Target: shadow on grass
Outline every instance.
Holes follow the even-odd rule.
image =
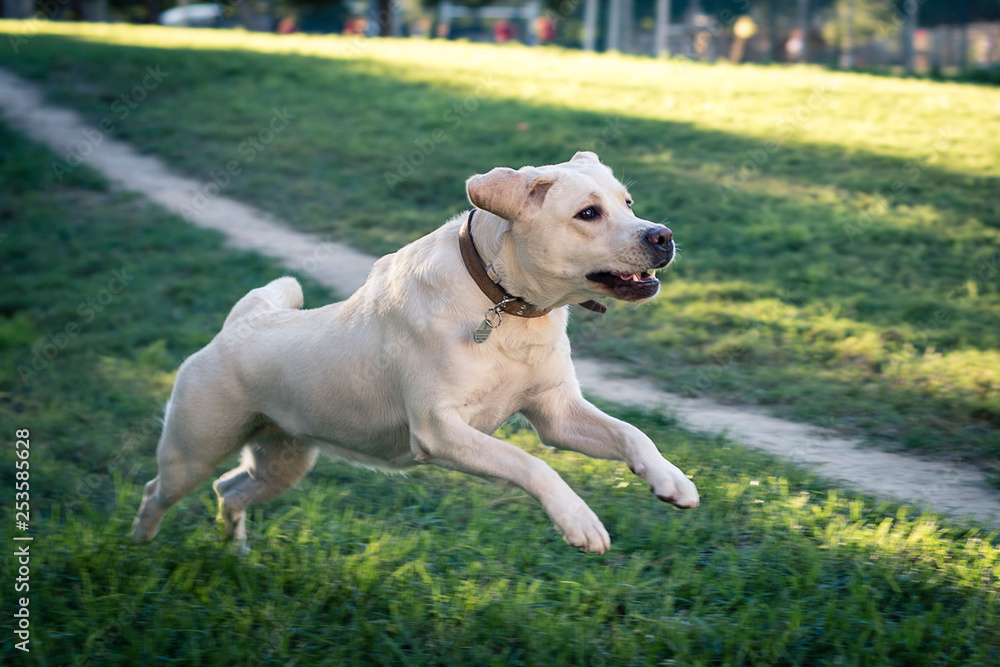
[[[407,82],[382,63],[230,50],[193,50],[114,46],[66,37],[39,34],[22,56],[5,64],[48,85],[54,100],[81,108],[89,119],[116,118],[112,108],[150,66],[169,74],[125,120],[116,123],[116,135],[206,181],[230,161],[255,156],[224,191],[282,216],[300,228],[331,233],[378,252],[387,252],[437,227],[441,221],[465,208],[464,178],[497,165],[544,164],[566,160],[577,148],[601,148],[601,154],[635,189],[641,214],[672,221],[688,257],[700,280],[751,280],[762,284],[803,285],[809,298],[852,296],[888,281],[906,287],[907,297],[933,302],[976,275],[976,260],[990,260],[988,249],[976,245],[998,237],[995,192],[1000,189],[1000,179],[971,177],[926,164],[916,175],[909,162],[856,149],[786,143],[771,153],[760,171],[736,191],[718,186],[767,140],[695,128],[688,124],[629,117],[627,109],[613,116],[501,98],[492,90]],[[295,118],[259,152],[244,143],[266,127],[274,108],[287,109]],[[907,183],[889,210],[859,222],[858,217],[899,178]],[[885,302],[859,307],[857,318],[885,319]]]

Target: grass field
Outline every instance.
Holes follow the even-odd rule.
[[[726,441],[684,433],[668,420],[640,413],[616,413],[644,428],[699,483],[703,506],[680,513],[655,500],[622,465],[542,449],[531,430],[512,423],[500,435],[549,461],[586,499],[609,527],[614,549],[603,558],[581,554],[563,544],[540,508],[524,494],[432,467],[394,478],[323,461],[298,489],[252,512],[252,554],[243,559],[225,551],[214,523],[213,495],[207,482],[171,510],[155,543],[134,547],[125,539],[144,482],[154,474],[153,454],[161,410],[179,362],[213,337],[233,302],[249,289],[284,272],[260,257],[224,248],[218,235],[191,227],[134,197],[113,193],[85,167],[59,181],[47,165],[55,158],[0,125],[0,276],[0,353],[18,367],[31,365],[34,349],[45,362],[34,374],[0,376],[0,416],[12,442],[15,428],[31,430],[31,653],[21,654],[6,637],[0,649],[4,665],[358,665],[385,664],[519,665],[994,665],[1000,657],[1000,555],[998,534],[838,493],[793,467]],[[0,512],[0,540],[11,545],[13,493],[5,483]],[[11,610],[13,549],[2,550],[3,608]],[[333,298],[306,281],[307,306]],[[13,448],[3,447],[0,466],[13,471]]]
[[[93,123],[214,187],[279,215],[300,229],[326,233],[372,252],[392,251],[465,207],[463,180],[496,165],[539,164],[565,160],[578,148],[594,148],[632,187],[638,215],[670,223],[683,251],[654,306],[621,308],[602,320],[579,314],[574,334],[578,349],[628,362],[675,391],[770,406],[776,413],[938,456],[971,459],[1000,470],[1000,165],[1000,136],[986,120],[1000,113],[1000,89],[834,73],[812,68],[727,67],[567,52],[435,42],[263,36],[242,33],[46,23],[13,51],[0,48],[0,64],[43,84],[54,102],[77,108]],[[55,159],[54,171],[72,173],[73,157],[103,136],[93,133]],[[23,34],[22,24],[0,22],[0,31]]]

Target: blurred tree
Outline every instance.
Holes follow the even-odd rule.
[[[847,68],[853,67],[853,50],[855,45],[865,43],[878,38],[886,38],[888,26],[892,26],[897,17],[891,0],[836,0],[828,12],[822,28],[822,35],[827,44],[836,45],[839,52],[839,61],[842,67]],[[893,36],[898,26],[893,30]]]
[[[231,0],[230,4],[235,7],[240,22],[247,31],[272,31],[273,18],[270,14],[270,8],[269,4],[262,4],[255,1],[257,0]]]
[[[940,25],[964,25],[971,22],[993,22],[1000,21],[1000,0],[925,0],[921,2],[917,0],[920,7],[919,14],[919,26],[924,27],[932,27]],[[912,0],[897,1],[892,4],[902,13]]]
[[[584,50],[593,51],[596,49],[596,45],[598,30],[598,26],[599,0],[585,0],[584,19],[583,46]]]
[[[3,10],[3,17],[15,19],[18,18],[25,18],[31,16],[34,11],[35,0],[3,0],[2,8]]]
[[[116,20],[123,20],[135,23],[157,23],[159,15],[165,8],[162,0],[108,0],[109,17]]]
[[[159,15],[162,10],[162,0],[143,0],[143,5],[146,10],[146,22],[151,23],[157,23]]]
[[[669,56],[669,49],[668,34],[671,11],[671,0],[657,0],[656,5],[655,30],[654,43],[654,55],[658,57],[664,57]]]
[[[857,5],[856,0],[841,0],[838,4],[838,19],[837,24],[840,28],[840,38],[837,42],[840,50],[839,59],[839,66],[843,69],[850,69],[854,67],[854,52]],[[835,43],[833,39],[827,39],[831,43]]]
[[[396,0],[368,0],[368,5],[366,34],[370,36],[381,36],[385,37],[399,34],[399,26],[395,24],[399,20],[400,10],[400,2]],[[342,23],[350,12],[349,2],[345,0],[284,0],[285,5],[303,12],[312,12],[323,15],[329,23],[330,17],[336,17],[337,23]],[[424,6],[436,6],[438,2],[425,2]],[[490,4],[488,1],[481,4]]]
[[[914,71],[916,54],[913,42],[914,38],[913,34],[918,26],[923,27],[954,26],[961,27],[960,65],[963,69],[967,66],[968,48],[968,27],[970,23],[1000,21],[1000,0],[925,0],[917,3],[918,9],[911,14],[907,11],[914,5],[913,0],[903,1],[897,0],[894,5],[897,12],[907,13],[906,29],[902,37],[907,54],[906,67],[909,72]]]
[[[392,36],[397,33],[397,27],[395,23],[398,19],[398,8],[394,8],[394,4],[393,0],[374,0],[369,17],[369,23],[368,34],[386,37]]]

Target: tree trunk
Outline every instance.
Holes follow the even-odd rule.
[[[146,11],[146,15],[145,19],[147,23],[154,24],[158,23],[159,15],[161,11],[161,0],[142,0]]]
[[[738,64],[742,62],[745,50],[746,39],[741,37],[735,36],[730,49],[729,59],[731,63]]]
[[[654,42],[654,56],[659,57],[669,57],[670,53],[669,46],[669,31],[671,7],[671,0],[657,0],[656,5],[656,16],[655,20],[656,24]]]
[[[621,0],[621,51],[625,53],[631,53],[634,51],[633,44],[633,23],[634,5],[633,0]]]
[[[587,51],[596,51],[596,40],[598,17],[598,0],[586,0],[585,5],[584,20],[583,43],[583,49]]]
[[[609,0],[608,11],[608,23],[606,41],[606,51],[620,51],[621,47],[621,34],[622,0]]]
[[[523,9],[528,13],[525,16],[527,26],[526,27],[527,32],[525,36],[526,42],[529,46],[538,46],[540,42],[539,25],[539,19],[542,15],[542,8],[540,0],[529,0],[525,5]]]
[[[779,55],[783,49],[777,33],[778,25],[778,12],[774,5],[774,0],[771,0],[767,5],[768,35],[768,56],[770,62],[780,61]]]
[[[802,42],[802,46],[798,58],[798,62],[808,62],[808,46],[809,42],[808,38],[809,32],[809,0],[797,0],[797,27],[800,32]]]
[[[969,0],[962,0],[962,10],[960,16],[961,25],[960,26],[960,43],[959,47],[960,51],[958,65],[963,72],[968,69],[969,63],[968,59],[969,51]]]
[[[248,31],[266,31],[269,29],[265,25],[267,18],[258,14],[252,0],[236,0],[233,4],[237,10],[237,14],[243,27]]]
[[[6,18],[16,19],[27,18],[33,15],[35,11],[35,0],[3,0],[3,16]]]
[[[393,28],[395,21],[392,4],[391,0],[371,0],[369,11],[369,25],[366,31],[369,36],[390,37],[393,33]]]
[[[849,70],[854,67],[854,40],[853,36],[854,16],[854,0],[847,0],[842,10],[843,14],[842,19],[842,31],[840,61],[839,65],[841,69]]]
[[[905,17],[904,26],[901,32],[901,49],[903,57],[903,63],[905,68],[908,73],[913,73],[915,70],[916,56],[915,49],[915,34],[918,23],[918,13],[919,5],[917,0],[905,0],[903,7]]]

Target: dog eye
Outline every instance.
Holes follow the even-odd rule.
[[[633,205],[633,200],[630,199],[626,199],[625,203],[628,208],[631,209]]]
[[[575,217],[582,220],[591,220],[599,216],[599,209],[595,207],[588,207],[577,213]]]

